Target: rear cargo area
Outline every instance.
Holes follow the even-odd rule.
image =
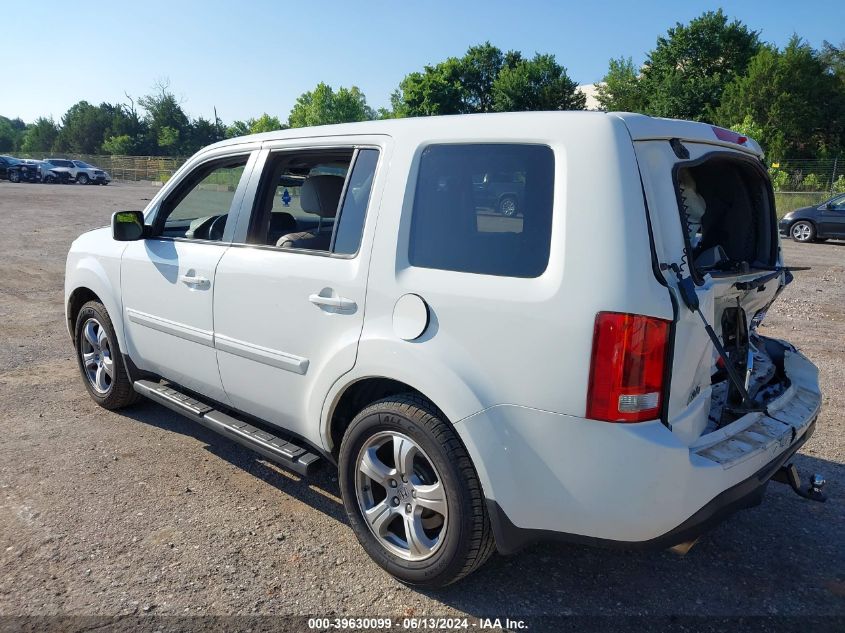
[[[695,456],[727,469],[757,454],[787,445],[817,417],[820,401],[816,368],[788,343],[760,336],[758,329],[772,303],[792,278],[781,262],[772,189],[757,144],[733,148],[716,140],[666,138],[635,141],[651,221],[657,266],[677,304],[668,399],[664,421]],[[711,126],[689,124],[682,130],[692,136],[712,136]]]

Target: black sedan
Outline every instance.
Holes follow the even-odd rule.
[[[7,179],[12,182],[38,182],[40,179],[38,164],[34,161],[26,161],[8,156],[0,156],[0,176]]]
[[[845,194],[840,194],[817,206],[804,207],[787,213],[779,222],[779,231],[782,236],[789,237],[798,242],[807,242],[818,241],[830,238],[839,239],[845,239]]]

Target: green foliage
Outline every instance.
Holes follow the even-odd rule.
[[[288,126],[280,121],[277,117],[268,115],[267,113],[264,113],[256,119],[251,119],[247,122],[248,128],[250,134],[286,129]]]
[[[646,112],[646,99],[639,77],[638,70],[630,57],[626,58],[610,59],[608,71],[600,83],[595,85],[597,90],[596,98],[604,111]]]
[[[133,155],[135,148],[135,142],[133,138],[126,134],[122,135],[112,136],[106,139],[102,145],[102,151],[107,154],[116,155]]]
[[[839,193],[845,193],[845,175],[841,174],[834,180],[832,185],[832,189],[834,193],[838,194]]]
[[[225,133],[225,138],[232,138],[247,135],[250,133],[250,127],[248,122],[237,120],[226,128]]]
[[[801,183],[802,189],[806,191],[818,191],[823,190],[824,186],[820,179],[816,174],[810,173],[804,177]]]
[[[726,89],[716,117],[719,124],[726,124],[749,117],[759,125],[762,134],[757,138],[772,158],[836,155],[842,148],[845,137],[845,86],[839,82],[819,54],[795,35],[782,52],[769,46],[763,48],[751,61],[746,75],[736,78]]]
[[[462,58],[451,57],[435,65],[425,66],[422,71],[412,72],[401,81],[398,90],[391,95],[392,111],[380,112],[381,117],[399,117],[510,111],[584,109],[585,96],[576,89],[576,83],[569,78],[564,67],[557,63],[553,55],[537,55],[532,59],[524,59],[521,53],[514,51],[504,53],[489,42],[469,48]]]
[[[532,60],[520,60],[512,67],[503,67],[493,85],[493,97],[494,109],[501,112],[516,111],[561,110],[584,110],[586,99],[585,95],[576,89],[577,85],[567,74],[566,69],[557,63],[554,56],[549,54],[537,54]]]
[[[59,129],[55,122],[50,118],[39,117],[34,124],[27,126],[20,147],[21,151],[27,153],[35,153],[48,152],[52,151],[59,137]]]
[[[297,100],[289,116],[289,126],[294,128],[375,119],[375,112],[367,105],[365,95],[355,86],[348,89],[341,86],[336,92],[329,86],[321,81],[314,90],[302,94]]]
[[[738,20],[730,21],[720,8],[717,12],[708,11],[686,25],[679,23],[668,31],[666,37],[659,37],[655,49],[650,52],[643,69],[642,88],[646,98],[646,112],[653,115],[693,120],[712,120],[715,109],[719,106],[723,90],[733,80],[744,73],[749,62],[760,48],[758,33],[750,30]]]
[[[23,121],[18,118],[12,120],[0,115],[0,153],[7,153],[12,152],[20,147],[26,127]]]
[[[788,172],[773,167],[769,167],[768,171],[774,191],[781,191],[787,189],[790,178]]]

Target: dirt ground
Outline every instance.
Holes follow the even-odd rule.
[[[791,340],[820,367],[825,400],[816,433],[796,461],[803,470],[827,475],[829,500],[825,505],[803,500],[781,485],[772,484],[763,505],[736,515],[707,535],[683,558],[669,552],[627,553],[563,544],[540,544],[511,557],[495,556],[483,569],[456,585],[439,591],[413,591],[391,579],[366,557],[345,521],[334,472],[328,468],[306,481],[149,401],[119,414],[100,409],[90,400],[80,380],[63,320],[64,257],[72,240],[84,230],[106,224],[115,209],[141,209],[156,191],[153,187],[116,183],[108,187],[17,185],[0,181],[0,501],[0,615],[40,614],[113,615],[149,614],[468,615],[477,617],[536,616],[543,614],[612,615],[794,615],[845,614],[845,243],[783,244],[788,265],[812,267],[798,273],[766,320],[761,332]]]

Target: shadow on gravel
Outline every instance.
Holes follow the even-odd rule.
[[[305,478],[280,466],[270,465],[266,462],[264,457],[162,406],[152,402],[143,402],[128,409],[120,411],[120,415],[161,429],[195,438],[203,443],[209,452],[275,487],[290,496],[322,512],[340,522],[347,524],[345,512],[341,503],[315,491],[313,486],[332,496],[339,499],[340,495],[335,470],[329,465],[325,464],[312,476]],[[287,474],[281,474],[278,470],[282,470]]]
[[[416,591],[475,617],[506,617],[557,614],[579,614],[794,615],[845,614],[845,550],[842,546],[841,526],[845,524],[845,505],[840,483],[845,479],[845,465],[799,454],[794,460],[803,476],[817,471],[828,477],[828,501],[823,504],[798,498],[787,486],[771,482],[762,505],[736,514],[705,534],[685,557],[667,551],[645,552],[607,550],[563,543],[536,544],[510,557],[495,555],[482,568],[460,582],[443,589]],[[343,524],[347,523],[342,504],[313,489],[340,498],[334,469],[328,465],[308,480],[281,474],[256,454],[156,404],[144,403],[122,413],[133,420],[199,439],[214,454]]]

